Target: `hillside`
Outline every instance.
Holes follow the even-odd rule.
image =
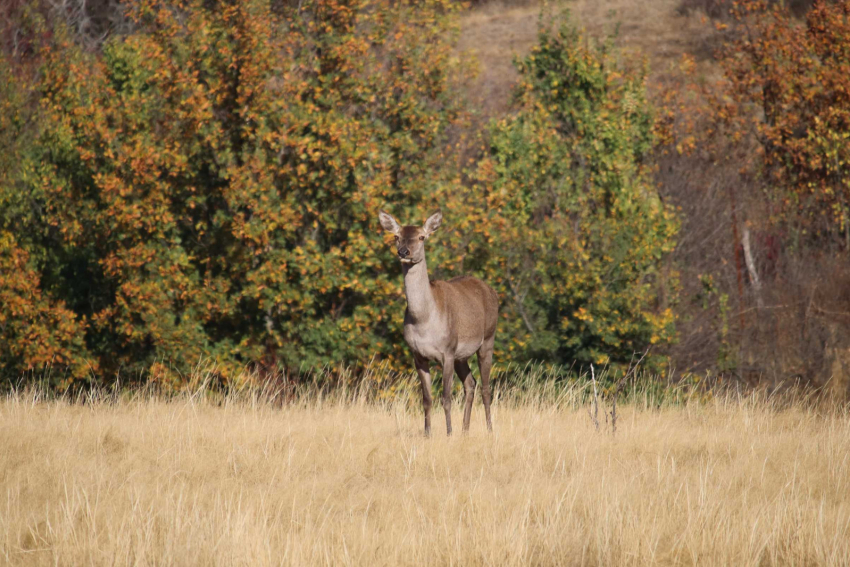
[[[569,11],[575,23],[593,37],[602,38],[615,33],[618,46],[629,56],[648,58],[650,68],[649,86],[651,93],[666,81],[676,79],[675,66],[684,53],[697,54],[710,73],[713,30],[701,14],[683,15],[679,9],[682,0],[651,0],[644,2],[633,0],[572,0],[548,5],[554,12],[564,7]],[[505,110],[510,99],[511,87],[518,77],[513,62],[514,57],[526,55],[535,43],[543,3],[494,0],[474,7],[462,17],[461,34],[458,48],[475,56],[479,64],[479,74],[469,91],[483,115],[494,116]]]

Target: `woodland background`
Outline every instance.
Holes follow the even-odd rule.
[[[115,382],[149,382],[179,389],[196,366],[211,363],[223,384],[246,375],[291,376],[310,368],[350,363],[356,371],[375,361],[397,370],[410,367],[400,327],[404,306],[400,269],[376,220],[380,207],[414,225],[439,206],[445,223],[427,250],[432,278],[472,273],[493,284],[502,303],[496,361],[580,370],[596,363],[615,382],[638,357],[661,380],[709,380],[775,387],[803,383],[845,397],[850,379],[850,186],[850,2],[681,1],[538,4],[462,4],[447,0],[157,1],[12,0],[0,8],[0,337],[0,382],[41,381],[60,389]]]

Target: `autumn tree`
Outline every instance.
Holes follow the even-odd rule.
[[[850,154],[847,133],[850,126],[850,47],[850,2],[816,2],[801,21],[782,6],[761,0],[750,0],[736,4],[734,9],[736,36],[721,55],[729,98],[715,100],[714,116],[727,135],[742,141],[753,132],[759,147],[759,159],[753,162],[755,173],[764,177],[765,194],[773,208],[773,219],[794,231],[795,237],[810,243],[834,243],[850,251],[850,183],[848,173]]]
[[[675,354],[679,367],[728,375],[749,383],[791,380],[821,384],[846,382],[847,338],[848,274],[845,261],[848,243],[846,163],[848,2],[796,3],[750,0],[726,3],[728,17],[717,23],[719,48],[716,64],[684,56],[681,80],[667,91],[668,121],[674,134],[665,163],[666,195],[682,208],[689,243],[677,250],[685,284],[681,349]]]
[[[363,353],[395,356],[401,350],[397,322],[403,309],[391,264],[373,227],[375,211],[388,204],[412,211],[425,193],[452,172],[443,152],[448,128],[461,118],[461,109],[452,91],[456,64],[450,50],[454,5],[440,0],[416,3],[316,0],[283,7],[259,0],[225,2],[134,0],[126,5],[135,32],[108,40],[97,53],[83,50],[60,31],[45,54],[40,89],[42,112],[40,134],[24,166],[25,192],[7,196],[3,220],[26,234],[27,259],[37,268],[44,291],[87,324],[79,329],[104,374],[139,376],[152,366],[157,379],[176,380],[200,360],[215,360],[226,377],[253,363],[291,368],[362,358]]]

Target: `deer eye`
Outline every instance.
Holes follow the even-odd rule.
[[[425,237],[423,236],[419,236],[419,240],[422,241],[426,240],[425,239]]]

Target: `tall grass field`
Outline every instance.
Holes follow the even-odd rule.
[[[846,408],[825,408],[812,401],[730,393],[659,400],[639,393],[618,404],[616,434],[611,431],[610,402],[601,398],[595,426],[586,382],[545,384],[499,391],[494,404],[494,434],[486,433],[481,405],[476,401],[470,434],[446,438],[441,408],[435,408],[433,437],[424,438],[416,385],[383,398],[343,389],[291,396],[282,402],[261,392],[213,394],[201,388],[175,397],[136,392],[53,398],[34,390],[9,393],[0,404],[0,565],[494,565],[850,565],[850,419]],[[462,409],[454,403],[455,420]]]

